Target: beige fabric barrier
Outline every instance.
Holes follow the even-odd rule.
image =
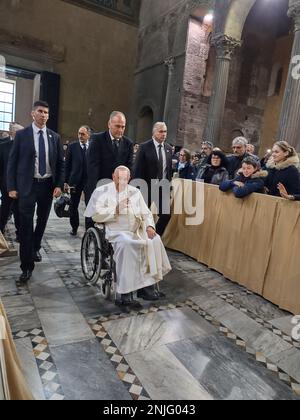
[[[237,199],[231,194],[221,193],[217,187],[205,184],[205,219],[203,224],[199,226],[185,226],[186,215],[173,215],[163,239],[166,247],[182,252],[213,269],[221,273],[227,278],[246,287],[284,309],[296,314],[300,314],[300,203],[292,202],[277,198],[255,194],[243,200]],[[187,185],[184,189],[191,188]]]
[[[9,248],[7,243],[0,230],[0,255],[6,252]]]
[[[0,383],[1,389],[0,394],[4,395],[6,400],[33,400],[33,397],[27,385],[22,372],[20,364],[12,337],[11,332],[2,303],[0,302],[0,323],[1,321],[0,330],[0,377],[1,375]]]

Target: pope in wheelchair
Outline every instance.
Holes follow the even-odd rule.
[[[134,306],[139,304],[133,300],[133,293],[157,284],[162,281],[165,275],[171,271],[170,263],[165,249],[160,237],[156,234],[153,216],[146,204],[140,191],[136,188],[129,185],[131,175],[129,169],[125,167],[118,167],[113,174],[113,182],[100,187],[94,191],[84,216],[93,219],[96,226],[105,224],[105,237],[113,249],[113,259],[115,263],[117,305]]]

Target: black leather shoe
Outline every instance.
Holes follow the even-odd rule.
[[[159,299],[158,295],[153,291],[154,292],[144,289],[142,289],[137,292],[137,297],[142,299],[146,301],[158,301]]]
[[[77,235],[77,230],[72,230],[70,233],[71,236],[76,237]]]
[[[128,304],[129,308],[130,308],[134,310],[139,311],[143,309],[144,309],[142,305],[137,301],[135,300],[133,300]]]
[[[36,251],[34,255],[34,262],[38,262],[36,263],[42,262],[42,257],[39,251]]]
[[[129,306],[124,305],[124,303],[120,300],[116,300],[115,303],[116,306],[119,307],[123,314],[124,313],[128,314],[130,313],[130,309]]]
[[[20,282],[23,283],[27,283],[30,279],[32,275],[32,271],[30,270],[27,270],[23,271],[19,279]]]

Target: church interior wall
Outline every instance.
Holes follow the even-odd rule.
[[[14,49],[12,45],[5,44],[0,36],[0,54],[14,57],[14,66],[18,61],[18,56],[24,65],[24,59],[45,62],[52,71],[61,75],[60,109],[59,114],[59,130],[65,140],[75,138],[79,124],[90,124],[96,131],[105,129],[109,113],[115,109],[120,109],[129,115],[132,105],[132,97],[136,51],[138,28],[60,0],[43,1],[33,0],[1,0],[0,5],[0,28],[12,39],[22,40],[23,44],[20,49]],[[49,53],[45,54],[44,48],[48,48]],[[10,64],[9,58],[6,64]]]

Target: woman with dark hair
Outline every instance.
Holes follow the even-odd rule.
[[[179,162],[177,168],[177,170],[179,174],[179,178],[184,179],[191,180],[195,181],[196,177],[196,171],[194,167],[191,163],[191,154],[189,150],[185,149],[181,149],[180,153],[179,154]]]
[[[269,195],[280,197],[283,190],[282,187],[283,186],[287,195],[292,196],[300,195],[300,175],[299,171],[300,161],[296,150],[286,142],[281,141],[276,143],[273,147],[272,153],[272,157],[267,164],[268,177],[265,184]]]
[[[229,179],[229,174],[227,170],[228,161],[224,153],[218,150],[214,150],[212,154],[208,159],[208,164],[201,168],[197,176],[197,181],[204,181],[205,184],[219,185],[223,182]]]

